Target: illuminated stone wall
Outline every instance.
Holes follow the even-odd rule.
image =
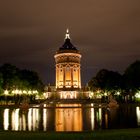
[[[56,86],[57,90],[59,88],[81,88],[81,75],[80,64],[81,54],[73,53],[64,53],[60,54],[56,54],[55,56],[56,66]]]

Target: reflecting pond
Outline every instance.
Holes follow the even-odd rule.
[[[5,108],[1,107],[0,110],[0,130],[4,130],[23,131],[88,131],[86,130],[91,131],[101,129],[125,128],[140,127],[140,108],[139,106],[131,105],[121,105],[117,108],[104,108],[88,106],[84,106],[84,107],[80,104],[60,104],[55,107],[46,107],[46,105],[43,106],[45,107],[33,107],[26,110],[25,110],[18,108]]]

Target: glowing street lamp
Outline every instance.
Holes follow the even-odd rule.
[[[108,95],[106,91],[104,94],[104,96],[107,96]]]
[[[28,93],[29,95],[32,94],[31,90],[29,90]]]
[[[23,93],[26,94],[27,94],[27,91],[23,90]]]
[[[15,94],[15,90],[12,90],[12,94]]]
[[[18,94],[19,92],[18,88],[17,90],[16,88],[15,93]]]
[[[33,94],[38,93],[38,92],[39,91],[35,90],[34,89]]]
[[[140,98],[140,91],[136,93],[135,96],[136,98]]]
[[[116,94],[119,96],[120,94],[119,90]]]
[[[4,92],[4,95],[8,95],[9,93],[8,89],[7,91],[6,89]]]
[[[20,89],[18,93],[21,94],[22,94],[22,91]]]

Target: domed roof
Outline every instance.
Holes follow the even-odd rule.
[[[75,46],[71,43],[69,38],[66,38],[64,44],[63,43],[62,47],[59,48],[59,50],[77,50]]]
[[[63,46],[59,48],[58,52],[60,52],[67,51],[65,52],[72,51],[76,52],[74,51],[78,52],[77,48],[71,43],[70,37],[69,30],[67,29],[65,37],[65,41],[63,45],[61,45]]]

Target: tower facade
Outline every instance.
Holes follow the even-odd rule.
[[[81,88],[81,65],[80,63],[81,59],[81,55],[79,51],[77,49],[71,42],[70,35],[68,30],[67,28],[67,32],[66,32],[64,44],[59,49],[54,56],[56,64],[56,88],[61,99],[62,98],[76,98],[78,97],[77,93]]]

